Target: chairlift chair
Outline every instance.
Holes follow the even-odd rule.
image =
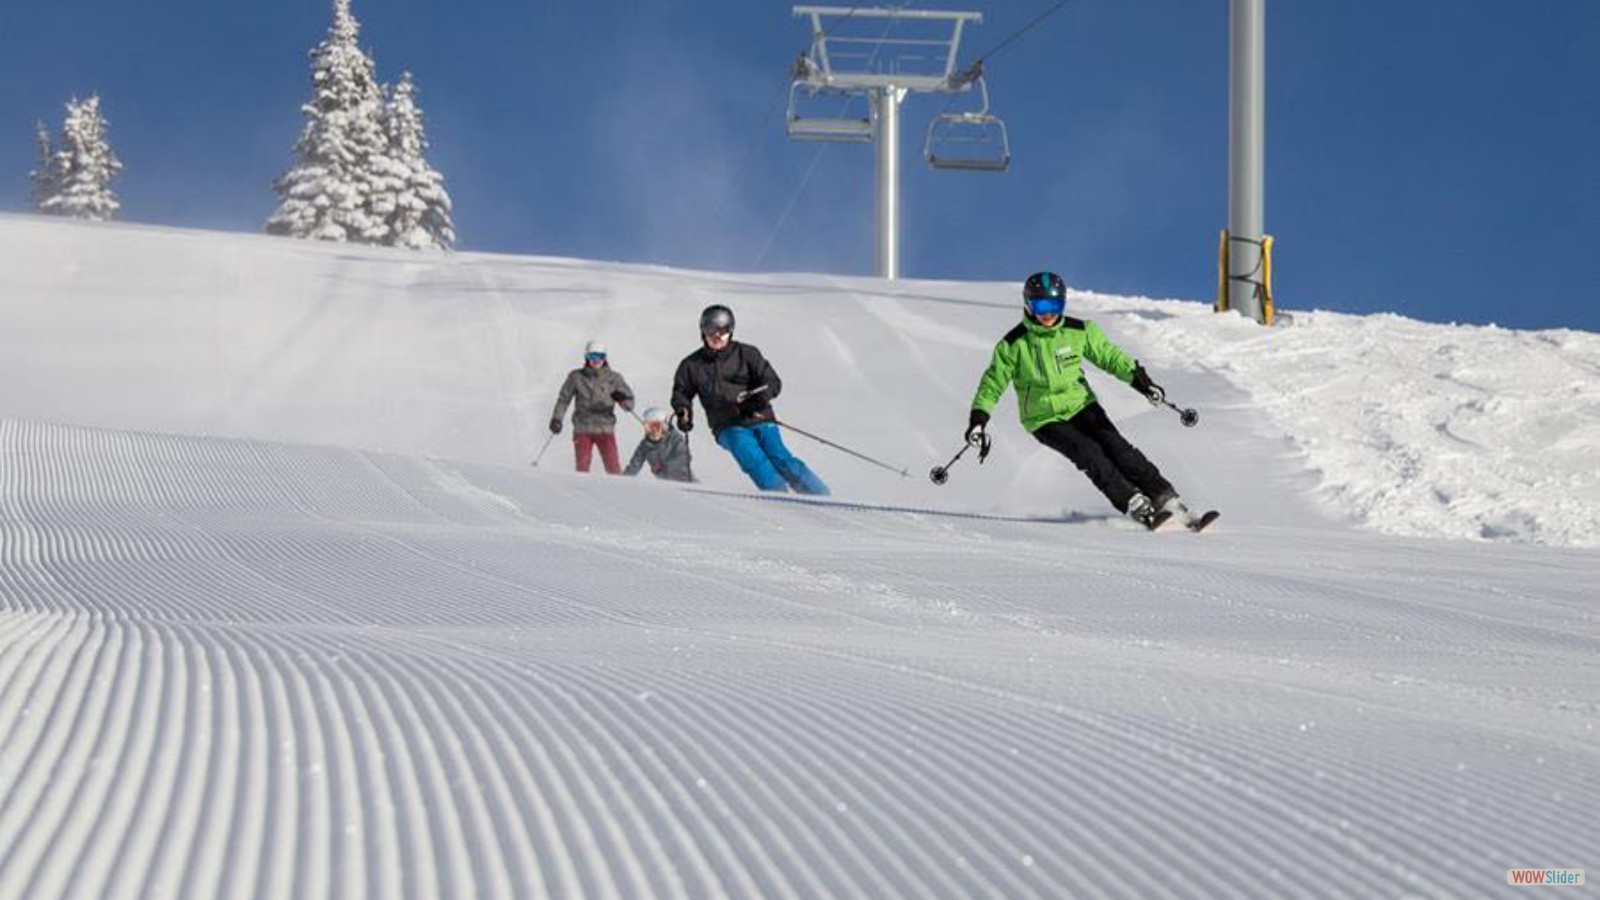
[[[874,124],[869,113],[854,117],[834,115],[802,115],[801,93],[806,94],[805,106],[813,107],[820,102],[819,95],[839,99],[841,112],[850,99],[850,95],[844,92],[815,87],[806,81],[796,80],[791,87],[786,129],[790,139],[860,143],[872,142],[874,135]]]
[[[924,150],[925,159],[931,168],[951,170],[1003,172],[1009,168],[1010,156],[1008,135],[1004,121],[988,112],[989,100],[985,81],[981,76],[973,80],[980,90],[981,104],[977,110],[944,113],[934,118],[929,127]]]

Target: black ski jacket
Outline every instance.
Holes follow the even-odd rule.
[[[715,434],[728,427],[756,424],[774,419],[771,403],[781,392],[782,382],[773,368],[756,347],[731,340],[722,350],[714,352],[704,346],[682,360],[676,370],[670,404],[675,411],[690,410],[692,402],[697,396],[705,410],[707,424]],[[766,391],[748,398],[742,408],[736,399],[741,394],[764,386]]]

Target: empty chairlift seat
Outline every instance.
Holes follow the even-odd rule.
[[[788,136],[792,139],[864,143],[872,141],[874,134],[874,125],[869,112],[856,116],[844,115],[853,102],[862,99],[841,91],[813,87],[802,81],[795,81],[791,86],[787,125]]]
[[[947,112],[934,118],[930,124],[923,153],[928,164],[935,169],[1002,172],[1009,168],[1010,156],[1009,140],[1005,124],[1000,118],[988,112],[988,97],[985,83],[981,77],[975,80],[981,95],[980,109],[958,112]]]

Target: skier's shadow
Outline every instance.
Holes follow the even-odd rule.
[[[782,503],[845,511],[908,514],[967,520],[1033,524],[1077,524],[1106,523],[1122,520],[1123,516],[1107,513],[1093,513],[1073,510],[1057,516],[1038,515],[1028,516],[978,513],[884,504],[858,502],[819,497],[772,493],[754,493],[695,487],[684,489],[693,493],[763,502]]]

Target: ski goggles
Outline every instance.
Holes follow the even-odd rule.
[[[712,328],[702,331],[703,336],[708,337],[725,337],[730,336],[732,332],[731,328],[724,327],[722,328]]]
[[[602,362],[606,360],[607,356],[605,353],[592,353],[586,353],[584,358],[588,362]]]
[[[1036,317],[1042,316],[1061,315],[1065,308],[1065,299],[1058,297],[1039,297],[1025,299],[1025,309],[1032,315]]]

